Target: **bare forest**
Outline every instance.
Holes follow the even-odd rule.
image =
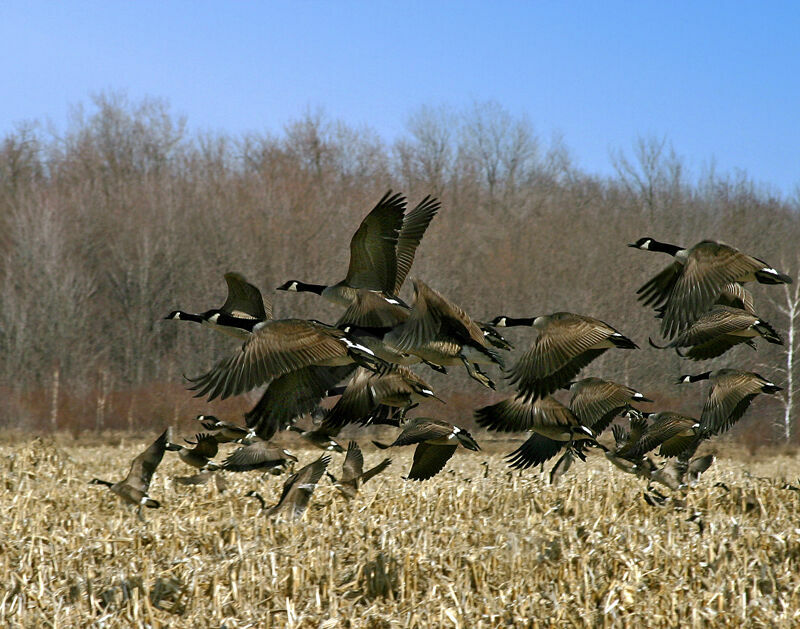
[[[224,272],[240,271],[274,303],[276,317],[310,317],[333,323],[340,313],[315,295],[273,292],[289,278],[321,283],[337,281],[346,271],[349,239],[362,218],[387,189],[403,191],[412,205],[430,193],[444,203],[420,246],[412,273],[481,320],[500,314],[528,316],[566,310],[605,319],[637,342],[641,350],[601,357],[588,373],[628,383],[668,408],[698,414],[701,392],[677,388],[676,376],[726,366],[758,371],[785,388],[784,394],[756,403],[731,437],[760,443],[796,440],[794,396],[800,371],[793,354],[800,296],[794,286],[755,287],[756,311],[782,333],[785,346],[759,344],[757,353],[742,345],[714,362],[694,363],[648,346],[648,336],[659,337],[653,312],[637,304],[635,290],[668,262],[666,257],[625,247],[644,235],[687,246],[707,237],[722,240],[762,258],[795,278],[800,274],[800,198],[787,199],[750,180],[745,173],[692,172],[666,138],[644,138],[613,153],[616,176],[605,179],[583,172],[560,139],[537,136],[535,122],[511,114],[495,103],[478,103],[458,110],[424,107],[409,113],[404,136],[390,145],[369,128],[355,128],[312,112],[286,122],[282,134],[189,133],[187,122],[158,100],[131,101],[118,94],[105,94],[74,110],[66,129],[53,133],[43,121],[20,124],[0,142],[0,365],[1,421],[6,428],[86,430],[121,428],[145,431],[204,412],[234,415],[253,402],[245,398],[209,405],[191,397],[183,377],[203,372],[232,347],[229,338],[163,319],[174,308],[201,312],[225,300]],[[447,403],[440,416],[470,426],[473,408],[509,393],[502,383],[494,395],[454,370],[452,375],[426,374]],[[508,335],[518,348],[526,348],[532,334],[512,331]]]

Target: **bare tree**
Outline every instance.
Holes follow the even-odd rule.
[[[464,123],[461,129],[461,138],[460,149],[462,158],[471,163],[482,177],[487,187],[490,205],[495,205],[500,187],[506,193],[513,193],[519,184],[523,183],[535,168],[538,151],[538,141],[528,120],[525,116],[516,119],[496,102],[490,101],[483,103],[476,103],[464,116]]]
[[[631,195],[639,200],[643,208],[649,212],[651,218],[660,210],[669,206],[674,201],[679,200],[683,187],[683,163],[665,137],[659,139],[654,137],[646,138],[639,137],[634,144],[633,156],[630,160],[621,150],[612,152],[611,160],[621,182]]]

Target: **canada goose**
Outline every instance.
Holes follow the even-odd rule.
[[[349,441],[346,456],[343,465],[341,478],[337,480],[331,473],[326,471],[326,475],[330,478],[336,488],[348,499],[354,498],[362,485],[388,467],[392,461],[390,458],[385,458],[382,462],[365,472],[363,470],[363,455],[359,446],[355,441]]]
[[[197,391],[196,397],[208,395],[209,401],[218,397],[222,399],[248,391],[281,376],[311,365],[328,366],[339,366],[354,363],[373,365],[380,362],[371,350],[351,340],[345,332],[317,321],[297,319],[267,320],[258,324],[239,350],[219,362],[208,372],[194,379],[189,379],[193,384],[190,389]]]
[[[166,450],[177,452],[180,459],[187,464],[193,467],[203,470],[212,470],[219,469],[219,465],[210,460],[218,454],[218,442],[211,434],[205,433],[198,433],[195,437],[195,441],[184,440],[189,444],[195,446],[192,448],[173,443],[166,443]]]
[[[407,445],[418,444],[414,454],[413,463],[408,475],[407,480],[426,480],[439,473],[455,452],[459,443],[468,449],[476,451],[480,450],[479,445],[466,430],[444,421],[425,417],[418,417],[407,422],[395,441],[388,445],[373,441],[376,446],[382,449]]]
[[[160,502],[149,497],[148,492],[150,483],[153,475],[161,461],[166,448],[168,431],[166,429],[147,449],[133,459],[127,476],[121,481],[114,483],[105,480],[94,478],[88,483],[104,485],[126,502],[137,506],[137,517],[144,522],[141,511],[141,507],[156,508],[160,507]]]
[[[701,474],[707,470],[712,464],[714,460],[714,454],[710,454],[692,459],[691,456],[678,455],[677,459],[671,459],[667,461],[659,468],[653,471],[650,476],[653,481],[658,482],[674,490],[687,487],[696,484]]]
[[[356,368],[355,364],[335,367],[309,366],[286,374],[271,381],[255,406],[245,414],[245,421],[250,430],[265,441],[271,439],[277,431],[282,430],[293,423],[295,419],[314,411],[323,397],[330,395],[329,389],[350,375]]]
[[[378,292],[390,297],[397,295],[413,262],[416,250],[426,229],[440,207],[440,202],[429,196],[424,199],[410,212],[404,216],[407,201],[402,194],[393,194],[389,190],[362,222],[350,243],[350,264],[345,279],[331,286],[304,283],[293,279],[278,287],[279,290],[315,293],[339,305],[348,306],[354,298],[357,289],[365,289]]]
[[[516,318],[501,315],[494,318],[492,324],[499,327],[522,326],[533,326],[539,331],[538,336],[532,345],[509,371],[507,378],[511,384],[516,384],[520,395],[529,400],[535,400],[551,394],[574,378],[583,368],[610,348],[637,349],[637,345],[605,322],[587,316],[564,312],[536,317]]]
[[[372,372],[362,368],[358,369],[342,394],[341,398],[325,416],[323,425],[330,428],[339,428],[351,422],[367,424],[370,416],[380,405],[402,409],[401,420],[408,408],[427,398],[434,398],[438,400],[430,386],[421,378],[405,367],[395,366],[385,372]]]
[[[417,279],[414,283],[414,302],[408,319],[388,332],[383,339],[386,344],[401,352],[414,354],[426,361],[442,366],[463,363],[471,377],[489,388],[495,389],[494,383],[480,369],[477,365],[494,363],[502,367],[504,362],[496,350],[489,348],[484,333],[465,311]]]
[[[223,443],[236,442],[251,439],[255,436],[255,432],[232,422],[220,420],[213,415],[197,415],[195,419],[200,422],[203,426],[215,439],[219,443]]]
[[[606,430],[616,416],[630,407],[630,403],[653,402],[640,393],[629,387],[610,381],[594,377],[589,377],[570,384],[569,389],[572,394],[569,405],[571,410],[580,420],[581,424],[591,428],[597,437]]]
[[[594,431],[581,424],[579,418],[568,408],[551,396],[528,402],[520,396],[506,399],[494,404],[477,409],[474,414],[477,424],[489,430],[508,432],[532,431],[534,433],[516,450],[507,456],[511,466],[518,469],[526,469],[531,466],[541,464],[555,456],[564,446],[583,441],[596,442]]]
[[[239,273],[229,272],[224,275],[228,290],[227,299],[221,308],[209,310],[200,314],[189,313],[179,310],[171,312],[165,319],[192,321],[206,325],[243,341],[258,323],[272,318],[272,307],[270,303],[264,301],[260,291]]]
[[[228,487],[223,475],[216,470],[204,470],[191,476],[182,476],[174,477],[174,479],[178,484],[186,486],[192,486],[205,485],[213,478],[216,488],[219,493],[223,493]]]
[[[446,371],[442,367],[423,360],[418,356],[399,351],[384,343],[384,337],[396,327],[406,322],[412,310],[406,306],[387,299],[376,293],[362,289],[357,291],[355,298],[342,315],[336,325],[361,343],[368,347],[380,358],[393,364],[408,365],[422,361],[438,371]],[[475,321],[487,342],[500,349],[511,350],[513,346],[489,324]]]
[[[306,430],[295,425],[290,425],[288,429],[299,434],[301,438],[317,448],[328,451],[333,451],[341,453],[345,451],[342,447],[333,437],[338,433],[338,429],[326,426],[320,426],[318,429]]]
[[[728,430],[743,416],[753,399],[761,393],[774,394],[783,389],[756,373],[727,368],[694,375],[684,375],[679,378],[679,383],[690,383],[708,379],[712,385],[700,418],[700,431],[706,435],[716,435]]]
[[[772,344],[783,344],[781,337],[769,323],[741,309],[718,305],[708,310],[687,329],[681,332],[667,345],[659,346],[650,339],[650,344],[657,349],[674,348],[679,355],[694,360],[703,360],[717,357],[736,345],[743,343],[753,346],[752,340],[759,335]],[[678,348],[690,347],[684,354]]]
[[[644,430],[636,442],[624,448],[618,450],[617,454],[627,458],[631,457],[637,458],[660,446],[659,455],[666,457],[677,456],[691,448],[695,449],[701,438],[700,433],[700,423],[695,419],[670,411],[663,411],[656,413],[641,413],[645,417],[652,420]]]
[[[262,497],[255,491],[251,491],[246,495],[257,498],[260,502],[266,516],[271,516],[286,508],[290,508],[293,520],[299,518],[306,509],[315,488],[331,459],[329,454],[323,456],[288,477],[284,484],[282,494],[277,504],[269,508],[265,508],[266,504]]]
[[[771,267],[764,261],[748,255],[729,245],[711,240],[704,240],[687,249],[648,238],[643,238],[628,246],[640,249],[667,253],[677,260],[637,291],[652,302],[664,305],[662,335],[669,338],[691,325],[714,304],[720,294],[727,285],[734,282],[741,283],[752,281],[767,284],[792,283],[791,278]]]
[[[298,459],[287,450],[274,447],[267,442],[259,440],[247,445],[242,446],[231,453],[222,464],[222,468],[227,471],[237,472],[257,470],[269,470],[273,468],[286,467],[291,460],[297,463]]]

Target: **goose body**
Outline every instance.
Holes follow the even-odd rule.
[[[96,478],[91,480],[89,484],[98,484],[106,486],[124,501],[137,507],[137,516],[142,520],[141,507],[156,508],[160,507],[160,503],[149,496],[148,491],[154,473],[161,461],[166,448],[168,432],[166,429],[150,446],[132,461],[128,474],[124,479],[115,483]]]
[[[267,320],[258,324],[239,350],[216,364],[209,372],[191,380],[197,396],[208,395],[208,399],[225,398],[243,393],[292,372],[312,365],[332,367],[367,362],[374,365],[378,360],[372,351],[349,338],[345,332],[317,321],[298,319]]]
[[[662,334],[668,339],[690,326],[713,305],[730,283],[743,283],[755,281],[765,284],[791,283],[792,279],[758,258],[745,254],[730,245],[712,240],[704,240],[687,249],[657,241],[651,238],[643,238],[628,246],[641,249],[666,253],[675,257],[675,262],[639,289],[640,298],[648,303],[663,304]]]
[[[688,328],[676,336],[671,342],[664,346],[658,346],[650,339],[650,344],[658,349],[675,348],[679,355],[695,360],[704,360],[719,356],[738,344],[745,343],[752,344],[754,338],[760,336],[769,342],[775,344],[783,344],[781,337],[769,323],[755,315],[741,309],[717,305],[706,312]],[[686,352],[681,353],[677,348],[688,348]]]
[[[372,442],[381,449],[417,444],[411,469],[407,477],[410,480],[427,480],[441,471],[449,459],[453,456],[459,444],[468,449],[476,451],[480,449],[479,445],[466,430],[444,421],[432,418],[418,417],[407,422],[394,442],[388,445],[377,442]]]
[[[611,348],[636,349],[637,345],[608,324],[592,317],[566,312],[559,312],[536,317],[516,318],[502,315],[494,318],[492,324],[499,327],[522,326],[531,326],[537,329],[538,335],[533,344],[509,371],[507,378],[511,384],[516,385],[518,392],[524,399],[535,400],[551,394],[569,382],[589,363]]]
[[[228,297],[221,308],[212,309],[199,314],[189,313],[179,310],[173,311],[164,319],[192,321],[212,328],[241,340],[245,340],[253,330],[254,326],[261,322],[272,318],[272,308],[270,303],[264,301],[260,291],[246,280],[242,274],[230,272],[224,276],[228,289]]]
[[[384,337],[383,342],[400,353],[413,354],[425,361],[441,366],[463,364],[471,377],[489,388],[494,388],[494,383],[479,369],[478,365],[494,363],[502,367],[503,361],[498,352],[490,348],[483,331],[465,311],[445,298],[419,279],[414,281],[414,302],[407,320],[391,329]]]
[[[617,454],[627,457],[638,458],[650,451],[660,446],[659,455],[666,457],[678,456],[688,450],[696,447],[701,437],[700,424],[696,419],[670,411],[663,411],[652,414],[643,414],[652,421],[645,428],[636,442],[618,450]]]
[[[336,284],[328,285],[311,284],[291,279],[277,289],[298,292],[313,292],[338,305],[349,306],[355,298],[359,289],[366,289],[391,297],[397,295],[413,262],[416,250],[426,229],[441,206],[438,200],[427,197],[406,215],[406,201],[405,196],[388,191],[365,218],[352,238],[350,245],[350,261],[346,277]]]
[[[206,433],[198,433],[195,437],[195,442],[187,441],[187,443],[194,446],[192,448],[173,443],[166,443],[166,450],[177,452],[179,457],[184,463],[201,470],[213,470],[220,467],[211,460],[218,454],[218,442],[212,434]]]
[[[530,431],[533,433],[520,447],[508,456],[512,467],[523,469],[542,463],[554,457],[564,447],[584,441],[597,444],[595,433],[589,428],[568,408],[550,395],[533,401],[517,396],[476,410],[474,415],[477,424],[489,430],[508,432]]]
[[[709,380],[712,385],[702,411],[700,422],[701,433],[708,435],[717,435],[730,429],[745,413],[753,399],[761,393],[774,394],[783,389],[757,373],[728,368],[694,375],[680,376],[679,383],[688,383]]]
[[[270,470],[276,468],[283,468],[289,465],[291,461],[298,462],[297,458],[287,450],[274,447],[265,441],[258,440],[250,444],[242,446],[231,453],[222,464],[222,468],[227,471],[237,472],[257,470]]]
[[[342,453],[346,450],[333,438],[339,431],[327,426],[321,426],[320,428],[311,430],[305,430],[298,426],[292,425],[288,429],[299,434],[303,439],[313,446],[326,451],[333,451]]]
[[[255,497],[259,500],[266,516],[272,516],[286,509],[290,510],[292,519],[297,519],[302,516],[308,505],[311,497],[316,486],[330,462],[330,455],[323,455],[318,459],[289,476],[285,482],[280,499],[274,506],[267,508],[263,499],[257,492],[251,491],[246,495]]]
[[[343,392],[341,398],[325,416],[324,423],[325,427],[340,428],[348,423],[355,422],[364,424],[371,423],[370,416],[382,406],[406,410],[423,400],[436,397],[429,384],[410,370],[400,366],[396,366],[385,372],[372,372],[363,368],[358,369]]]
[[[365,472],[363,470],[363,455],[359,446],[355,441],[349,441],[346,456],[343,465],[341,478],[337,479],[330,473],[326,471],[327,476],[330,478],[334,485],[346,498],[351,499],[355,497],[362,485],[382,471],[391,464],[391,458],[386,458],[379,464]]]

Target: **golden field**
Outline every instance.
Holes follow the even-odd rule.
[[[153,440],[118,438],[92,444],[47,438],[0,445],[0,527],[4,537],[0,552],[0,625],[11,627],[463,627],[572,626],[655,627],[754,626],[791,627],[800,625],[800,494],[781,486],[800,477],[800,462],[793,456],[721,457],[682,500],[652,507],[643,500],[644,482],[612,468],[597,451],[553,487],[536,469],[510,473],[500,452],[459,450],[440,476],[421,484],[403,480],[414,448],[391,449],[394,464],[349,503],[323,478],[302,521],[267,520],[246,492],[256,488],[270,504],[278,500],[283,478],[258,473],[226,474],[227,488],[222,494],[213,483],[196,487],[179,486],[172,478],[192,471],[167,451],[149,492],[163,507],[145,512],[145,525],[108,489],[86,484],[93,477],[118,480],[126,474],[130,460]],[[383,457],[364,440],[366,467]],[[303,464],[319,456],[319,451],[295,450]],[[334,454],[330,470],[338,476],[344,455]]]

